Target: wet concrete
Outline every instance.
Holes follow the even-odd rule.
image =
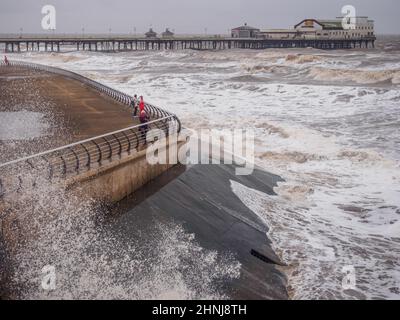
[[[43,120],[47,123],[48,128],[42,137],[26,138],[20,140],[8,141],[0,138],[0,162],[12,160],[24,155],[36,153],[88,138],[128,127],[137,124],[138,120],[133,118],[129,109],[110,98],[76,80],[42,71],[35,71],[23,68],[3,67],[0,70],[0,112],[37,112],[44,115]]]
[[[244,205],[231,189],[231,180],[238,182],[248,187],[273,195],[273,188],[281,178],[258,169],[251,176],[235,176],[234,167],[227,165],[198,165],[187,168],[180,166],[176,167],[163,175],[158,179],[148,184],[132,197],[121,202],[118,206],[117,213],[110,224],[113,233],[128,242],[138,238],[144,243],[152,241],[145,236],[152,234],[145,231],[157,221],[178,223],[183,225],[186,231],[195,235],[195,239],[203,248],[216,251],[221,254],[233,254],[235,258],[241,265],[240,271],[241,275],[239,279],[226,279],[219,285],[224,293],[232,299],[287,299],[286,279],[283,273],[276,268],[282,263],[271,248],[269,239],[266,234],[268,230],[266,225],[260,218]]]

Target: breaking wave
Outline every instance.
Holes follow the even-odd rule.
[[[287,55],[285,60],[288,62],[290,62],[300,64],[310,63],[314,62],[318,62],[322,60],[323,59],[319,56],[313,55],[308,55],[299,54],[295,55]]]
[[[400,84],[400,70],[382,70],[374,71],[370,70],[344,69],[332,69],[320,67],[312,67],[309,72],[309,77],[315,80],[323,81],[352,83],[363,84],[378,84],[383,83]]]

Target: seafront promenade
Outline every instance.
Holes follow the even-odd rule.
[[[146,160],[146,150],[151,141],[155,142],[157,137],[152,140],[152,128],[167,135],[171,132],[181,132],[181,123],[175,115],[145,102],[145,109],[149,117],[147,124],[147,137],[137,119],[133,117],[131,105],[132,97],[75,73],[66,70],[22,62],[12,62],[8,65],[0,65],[0,84],[3,88],[2,95],[1,111],[10,114],[20,111],[40,112],[48,123],[47,130],[40,136],[32,138],[28,137],[16,141],[0,140],[3,155],[0,164],[0,198],[21,189],[28,172],[40,168],[40,174],[50,180],[66,180],[68,186],[87,184],[88,193],[92,192],[91,196],[117,202],[172,166],[164,164],[149,165]]]
[[[133,118],[130,109],[106,95],[102,95],[93,88],[83,85],[80,81],[56,74],[43,71],[17,67],[0,67],[0,112],[11,114],[17,114],[21,112],[39,113],[43,115],[42,121],[47,122],[47,128],[41,136],[30,137],[28,132],[27,139],[18,139],[17,148],[13,148],[12,153],[2,150],[0,157],[0,163],[16,159],[26,153],[27,148],[32,153],[37,153],[99,135],[128,127],[139,123],[137,118]],[[32,130],[36,132],[35,123],[27,123]],[[0,148],[7,148],[4,144]]]

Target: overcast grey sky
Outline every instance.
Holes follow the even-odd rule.
[[[152,26],[158,33],[168,27],[179,33],[204,33],[206,26],[209,34],[218,33],[227,33],[228,29],[241,25],[246,22],[250,25],[261,28],[288,28],[305,18],[333,18],[340,15],[342,6],[350,4],[356,7],[358,15],[367,15],[375,20],[377,33],[400,34],[400,0],[394,0],[224,0],[0,0],[0,33],[18,33],[21,27],[24,33],[37,33],[42,32],[41,25],[42,16],[41,9],[43,5],[50,4],[55,6],[57,11],[57,33],[81,33],[84,26],[86,33],[108,33],[110,27],[114,33],[130,33],[136,27],[138,33],[142,33]]]

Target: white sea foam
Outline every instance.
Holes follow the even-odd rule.
[[[226,298],[222,290],[214,283],[226,279],[230,279],[239,277],[240,265],[233,257],[204,249],[196,242],[195,235],[188,234],[182,226],[171,221],[156,221],[148,227],[143,235],[144,230],[135,230],[128,236],[117,228],[110,227],[102,216],[103,209],[101,205],[88,198],[67,193],[56,185],[38,179],[34,188],[26,188],[20,196],[8,195],[6,199],[12,204],[10,216],[14,217],[14,226],[19,226],[13,231],[14,245],[10,249],[9,266],[11,270],[7,286],[11,297],[15,299],[151,299],[221,299]],[[55,290],[45,290],[41,285],[44,276],[42,268],[49,265],[55,268]],[[24,176],[24,181],[33,176],[28,170]],[[16,235],[20,236],[17,243]],[[131,222],[135,223],[133,216]]]

